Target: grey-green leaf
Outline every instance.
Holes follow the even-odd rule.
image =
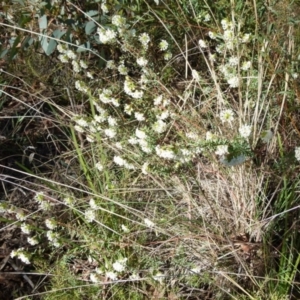
[[[47,17],[48,16],[44,15],[40,18],[39,19],[39,26],[40,30],[47,29]]]
[[[87,23],[85,27],[85,31],[87,35],[91,34],[94,30],[96,28],[96,24],[92,21],[91,21],[87,22]]]

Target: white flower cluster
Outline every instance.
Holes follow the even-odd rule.
[[[141,34],[140,34],[139,38],[138,38],[140,42],[145,50],[148,48],[148,45],[150,41],[150,37],[148,33],[143,33]]]
[[[159,47],[160,51],[166,51],[168,49],[169,45],[167,41],[165,40],[161,40],[159,44]]]
[[[34,198],[38,203],[40,208],[41,209],[45,211],[50,210],[51,207],[50,202],[44,199],[45,197],[44,193],[42,192],[37,192]]]
[[[31,230],[31,226],[28,224],[25,223],[21,224],[21,231],[26,234],[30,234]]]
[[[248,138],[250,136],[252,129],[253,128],[249,125],[245,125],[247,124],[243,125],[239,128],[239,132],[242,137],[244,138]]]
[[[108,29],[102,28],[97,28],[97,32],[99,36],[99,39],[101,43],[106,44],[112,43],[116,40],[117,34],[113,29],[107,28]]]
[[[158,144],[155,148],[156,153],[159,157],[169,160],[175,160],[176,158],[176,156],[173,150],[169,148],[163,147],[162,147],[159,145]]]
[[[234,119],[234,114],[232,110],[231,109],[227,109],[223,111],[221,111],[220,116],[220,118],[223,124],[224,123],[226,122],[231,123]]]
[[[125,271],[126,268],[127,258],[123,258],[121,259],[120,259],[113,263],[112,266],[115,271],[119,273]]]
[[[135,166],[134,165],[127,162],[127,160],[119,156],[114,156],[113,160],[116,165],[124,167],[127,169],[131,170],[135,169]]]
[[[295,158],[298,160],[296,161],[300,161],[300,147],[296,147],[295,150]]]
[[[56,232],[52,232],[54,231],[51,230],[47,231],[46,235],[48,239],[54,247],[59,247],[61,246],[60,237],[58,233]]]
[[[22,261],[22,262],[26,264],[30,264],[30,259],[29,261],[30,256],[25,250],[24,252],[24,248],[20,248],[16,250],[13,250],[10,255],[12,259],[13,258],[16,257]]]
[[[219,145],[218,144],[217,149],[215,153],[218,155],[222,156],[228,153],[228,145]]]
[[[124,27],[126,24],[126,19],[123,17],[119,15],[114,15],[112,18],[112,24],[118,27]]]
[[[152,151],[151,147],[150,146],[147,141],[148,137],[145,131],[141,130],[137,128],[135,134],[136,137],[132,137],[129,139],[129,143],[132,144],[139,144],[139,147],[140,145],[142,151],[146,153],[151,153]]]
[[[227,19],[222,19],[221,23],[223,30],[223,34],[221,35],[216,34],[215,32],[209,31],[208,35],[210,39],[214,40],[218,37],[222,39],[223,43],[219,44],[216,48],[217,53],[223,53],[227,55],[227,53],[232,53],[235,47],[243,43],[249,43],[251,35],[249,34],[243,34],[235,28],[235,24]],[[231,88],[238,88],[241,84],[241,77],[238,73],[238,68],[240,64],[241,57],[238,57],[233,55],[226,60],[228,61],[224,64],[220,64],[219,68],[225,79]],[[251,61],[243,61],[240,68],[243,72],[249,70],[251,66]],[[199,40],[199,44],[200,48],[207,48],[207,42],[203,40]],[[216,59],[216,53],[209,56],[211,62],[214,62]],[[229,49],[231,51],[225,51]]]
[[[108,279],[113,281],[118,280],[118,273],[121,273],[125,271],[126,270],[127,258],[123,258],[116,261],[112,264],[112,266],[113,272],[106,264],[106,268],[110,269],[105,272],[105,276]],[[96,268],[95,271],[95,273],[91,273],[90,276],[90,280],[95,283],[97,283],[101,281],[101,279],[99,275],[104,273],[100,268]]]
[[[127,75],[124,82],[124,89],[125,93],[135,99],[141,99],[143,96],[144,92],[142,91],[137,89],[135,84]]]
[[[57,222],[53,219],[46,219],[45,222],[46,227],[51,230],[55,229],[57,226]]]

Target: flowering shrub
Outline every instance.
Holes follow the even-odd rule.
[[[268,43],[260,41],[251,30],[254,25],[234,15],[234,9],[224,18],[225,8],[221,19],[217,10],[207,9],[207,4],[201,1],[190,1],[193,5],[192,10],[187,1],[179,1],[187,19],[178,17],[176,9],[173,15],[163,18],[171,10],[161,1],[139,3],[128,11],[117,1],[100,1],[97,10],[85,12],[79,9],[72,15],[81,14],[88,20],[84,28],[89,41],[89,54],[81,49],[82,41],[79,33],[74,30],[74,44],[58,41],[56,56],[61,66],[73,74],[72,86],[67,86],[71,107],[67,109],[54,105],[65,117],[62,122],[66,132],[70,129],[70,151],[61,155],[63,163],[55,161],[55,165],[77,163],[77,169],[70,176],[64,171],[62,182],[49,179],[43,192],[36,192],[32,207],[37,210],[30,215],[26,209],[19,209],[11,205],[1,204],[0,211],[12,217],[18,224],[29,246],[40,250],[30,256],[23,246],[10,254],[28,264],[44,251],[42,247],[47,244],[53,253],[67,252],[62,261],[67,264],[79,256],[88,266],[75,275],[96,285],[113,283],[112,290],[120,282],[142,282],[147,279],[147,284],[155,285],[155,289],[166,290],[181,281],[192,290],[200,290],[199,278],[224,273],[235,274],[245,267],[245,274],[251,269],[246,264],[253,259],[249,244],[253,241],[260,242],[262,234],[256,226],[261,213],[266,220],[266,210],[258,211],[260,200],[263,205],[270,195],[264,187],[265,175],[255,169],[253,157],[259,152],[269,152],[275,144],[274,131],[268,128],[275,118],[269,117],[269,105],[279,100],[275,96],[268,98],[273,90],[273,78],[267,83],[263,60],[268,54]],[[237,245],[244,251],[241,267],[223,260],[233,254],[240,255]],[[293,160],[300,160],[300,150],[297,146],[292,152]],[[147,22],[153,22],[155,29],[148,27]],[[294,66],[291,77],[297,79]],[[213,278],[212,282],[221,282],[220,278]],[[221,291],[232,289],[224,285]],[[275,160],[279,170],[282,163]],[[278,143],[284,144],[277,135]],[[64,160],[71,153],[72,158]],[[76,5],[68,2],[71,8]]]

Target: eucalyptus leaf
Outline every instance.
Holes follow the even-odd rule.
[[[66,32],[66,30],[63,30],[57,29],[53,32],[53,36],[58,39],[60,39]]]
[[[86,15],[90,17],[93,17],[98,15],[99,13],[99,12],[95,10],[91,10],[87,12]]]
[[[78,47],[76,52],[81,53],[79,52],[84,52],[90,49],[91,47],[90,43],[89,41],[79,46]]]
[[[93,32],[96,27],[96,24],[92,21],[90,21],[86,23],[85,29],[85,33],[88,35],[89,35]]]
[[[39,26],[40,30],[47,29],[47,17],[46,15],[42,15],[44,16],[40,17],[38,23],[39,21]]]
[[[57,44],[57,42],[55,40],[51,39],[48,44],[48,49],[47,47],[46,55],[50,55],[55,51]]]
[[[236,166],[244,163],[244,162],[249,158],[244,155],[239,155],[239,156],[231,158],[232,159],[229,159],[226,157],[221,158],[220,161],[223,165],[230,167],[232,166]]]

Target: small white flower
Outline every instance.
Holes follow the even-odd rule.
[[[144,121],[145,119],[144,114],[137,112],[134,113],[135,118],[139,121]]]
[[[217,34],[215,32],[209,31],[208,34],[210,38],[214,40],[215,38],[216,40]]]
[[[63,199],[63,202],[68,206],[73,207],[75,202],[75,200],[71,197],[67,197]]]
[[[148,33],[142,33],[139,37],[139,41],[141,42],[145,49],[146,47],[147,49],[148,45],[149,41],[150,43],[150,38]]]
[[[68,63],[69,59],[67,55],[65,54],[60,54],[59,56],[58,54],[58,59],[63,63]]]
[[[95,166],[100,172],[103,171],[103,165],[99,162],[98,163],[97,162]]]
[[[167,124],[162,120],[160,119],[154,123],[153,126],[153,130],[158,133],[162,133],[166,131],[167,127]]]
[[[29,255],[28,254],[24,252],[20,252],[18,255],[18,257],[22,262],[26,264],[30,264],[29,257]]]
[[[165,40],[161,40],[160,44],[159,42],[159,47],[160,51],[164,51],[168,49],[168,42]]]
[[[155,225],[152,221],[147,218],[145,218],[144,221],[145,225],[150,228],[153,228]]]
[[[74,128],[77,132],[82,133],[84,133],[84,128],[80,127],[82,126],[76,125],[75,124]]]
[[[37,192],[34,198],[34,200],[35,200],[39,203],[43,201],[44,201],[45,196],[43,192]]]
[[[117,124],[117,119],[110,116],[109,116],[107,120],[108,124],[113,127],[114,126],[118,125]]]
[[[79,62],[80,67],[84,69],[87,69],[88,67],[88,66],[85,61],[81,60]]]
[[[127,259],[125,258],[123,259],[121,259],[112,264],[113,269],[117,272],[122,272],[126,269],[126,265]]]
[[[154,99],[154,105],[157,106],[161,104],[163,100],[163,96],[161,95],[160,95]]]
[[[76,122],[79,126],[84,127],[88,127],[89,124],[88,123],[85,119],[81,118],[77,120],[76,121]]]
[[[93,79],[94,78],[92,74],[93,73],[87,72],[86,75],[88,78]]]
[[[122,223],[121,228],[125,233],[128,233],[130,231],[128,227],[123,224]]]
[[[99,208],[94,199],[92,197],[89,202],[89,204],[91,208],[91,209],[96,210]]]
[[[24,211],[22,209],[18,209],[16,212],[15,218],[16,216],[17,220],[24,221],[26,219],[26,215]]]
[[[142,130],[139,130],[137,127],[136,132],[137,133],[135,133],[137,138],[142,139],[143,139],[143,140],[147,138],[147,134]]]
[[[77,61],[73,60],[72,63],[73,68],[74,72],[79,73],[81,70],[80,66]]]
[[[242,42],[245,43],[249,42],[251,35],[252,34],[244,34],[242,38]]]
[[[123,17],[119,15],[114,15],[112,18],[112,24],[113,24],[118,27],[123,27],[126,23],[126,19]]]
[[[101,6],[101,8],[104,14],[108,13],[109,11],[107,6],[106,3],[102,3]]]
[[[116,142],[115,145],[116,148],[120,150],[124,149],[123,148],[123,146],[121,142]]]
[[[137,273],[134,273],[128,277],[130,278],[128,279],[132,280],[136,280],[140,279],[140,277]]]
[[[95,140],[94,136],[90,135],[87,135],[86,137],[87,141],[91,143],[95,142]]]
[[[45,222],[46,227],[51,230],[55,229],[57,226],[57,224],[55,220],[53,219],[46,219]]]
[[[99,35],[99,39],[101,43],[106,44],[110,43],[114,41],[117,35],[117,34],[114,30],[110,29],[97,28],[97,32]]]
[[[230,57],[229,60],[229,65],[233,66],[237,66],[239,62],[239,58],[237,57]]]
[[[216,154],[221,156],[227,154],[228,152],[228,145],[218,145],[217,148],[216,153],[215,151]]]
[[[239,77],[235,76],[232,77],[227,80],[227,81],[229,85],[231,88],[235,88],[239,87],[240,83]]]
[[[126,162],[122,157],[118,156],[114,156],[113,160],[115,163],[116,164],[120,166],[124,166]]]
[[[202,48],[207,48],[207,44],[204,40],[200,39],[199,42],[199,46]]]
[[[300,147],[296,147],[295,150],[295,156],[298,161],[300,161]]]
[[[151,153],[152,151],[152,150],[147,141],[142,139],[138,140],[138,142],[143,152],[147,153]]]
[[[67,50],[66,46],[61,44],[58,44],[57,47],[58,52],[61,53],[65,53]]]
[[[29,224],[24,223],[22,224],[21,225],[21,231],[26,234],[30,234],[31,229]]]
[[[204,17],[204,20],[205,22],[209,22],[211,20],[211,16],[208,14],[207,13]]]
[[[113,280],[113,281],[118,279],[118,277],[117,273],[116,273],[112,271],[107,271],[109,272],[105,272],[107,273],[105,274],[107,278]]]
[[[206,133],[206,139],[207,141],[212,140],[215,138],[215,135],[213,134],[209,131],[207,132]]]
[[[225,30],[223,34],[223,39],[224,37],[225,42],[231,42],[233,41],[234,37],[234,32],[231,30]],[[229,45],[228,44],[226,43],[227,49],[228,48],[231,48],[227,46]]]
[[[241,67],[241,69],[244,71],[248,71],[246,70],[250,69],[251,65],[251,61],[246,61],[245,63],[244,61]]]
[[[243,125],[239,128],[239,132],[242,137],[247,138],[250,136],[252,128],[250,125]]]
[[[232,110],[230,109],[229,109],[222,111],[220,114],[220,118],[222,122],[222,123],[227,122],[231,123],[234,119],[234,114]]]
[[[168,61],[169,60],[171,59],[173,55],[172,54],[171,52],[166,52],[164,55],[164,60]]]
[[[51,209],[51,205],[49,201],[44,201],[39,204],[39,208],[45,211],[49,210]]]
[[[69,58],[73,60],[75,60],[77,57],[75,53],[71,50],[68,50],[65,52],[68,57]]]
[[[89,209],[85,211],[84,215],[87,222],[90,223],[94,221],[96,217],[95,215],[95,211],[91,209]]]
[[[49,241],[53,243],[58,241],[59,237],[59,234],[56,232],[54,232],[50,230],[51,231],[47,231],[46,235]]]
[[[129,115],[131,115],[133,111],[132,105],[131,107],[129,104],[126,104],[124,107],[124,112]]]
[[[98,275],[99,274],[91,273],[90,276],[90,280],[94,283],[98,283],[100,281]]]
[[[159,145],[155,147],[156,154],[160,157],[162,158],[171,160],[176,158],[175,153],[170,149],[162,149]]]
[[[28,243],[33,246],[38,244],[40,242],[36,239],[38,238],[32,237],[28,237],[27,240]]]
[[[133,136],[128,139],[128,143],[132,145],[135,145],[139,143],[139,140],[134,136]]]
[[[124,64],[120,64],[118,67],[118,70],[121,75],[127,75],[128,73],[128,69]]]
[[[199,138],[197,134],[194,132],[191,131],[186,133],[186,137],[190,139],[195,140]]]
[[[111,69],[115,69],[116,65],[115,67],[115,62],[112,60],[108,60],[106,63],[106,68]]]
[[[167,111],[163,111],[160,116],[157,116],[157,119],[160,120],[164,120],[168,118],[170,114],[169,111],[165,110]]]
[[[117,133],[116,130],[113,129],[113,128],[109,128],[104,130],[104,134],[109,138],[113,138],[115,137]]]
[[[137,59],[137,64],[142,67],[146,66],[148,64],[148,60],[143,57],[141,57]]]

